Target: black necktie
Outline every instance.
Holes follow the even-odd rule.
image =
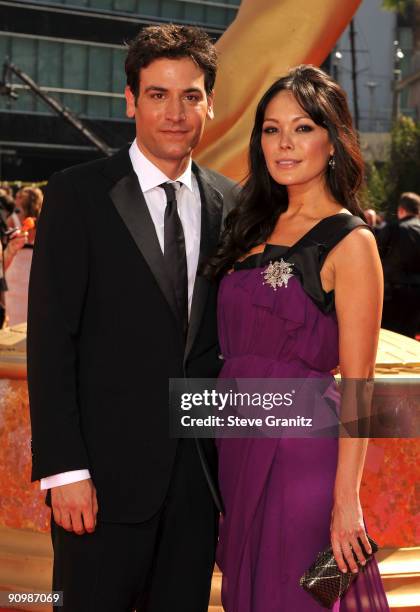
[[[159,186],[165,191],[167,202],[164,218],[164,256],[167,272],[172,282],[184,335],[187,333],[188,321],[188,281],[187,264],[184,233],[177,209],[176,190],[173,183],[164,183]]]

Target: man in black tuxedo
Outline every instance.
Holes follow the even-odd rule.
[[[193,27],[167,25],[144,28],[129,47],[126,62],[127,84],[127,115],[136,119],[136,141],[113,156],[71,168],[51,176],[38,228],[30,281],[28,328],[28,377],[32,426],[33,480],[41,479],[41,487],[50,490],[54,560],[53,589],[64,591],[64,612],[120,612],[136,609],[140,612],[207,612],[221,502],[218,495],[216,454],[213,441],[169,439],[168,378],[185,376],[214,377],[219,369],[216,321],[216,287],[196,274],[198,265],[216,248],[224,215],[233,205],[232,182],[219,174],[199,167],[190,158],[201,137],[206,119],[213,117],[213,91],[216,69],[216,52],[206,33]]]
[[[401,195],[397,211],[398,221],[389,224],[381,230],[377,238],[384,271],[385,290],[382,321],[382,327],[413,338],[420,331],[420,197],[417,193],[406,192]]]

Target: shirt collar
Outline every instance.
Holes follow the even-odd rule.
[[[160,185],[165,182],[174,182],[169,178],[141,152],[137,144],[136,140],[134,140],[129,150],[130,157],[134,170],[137,174],[142,192],[144,193]],[[192,180],[192,161],[190,157],[188,165],[184,172],[176,180],[186,186],[191,192],[193,191]]]

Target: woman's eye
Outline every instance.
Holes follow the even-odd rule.
[[[296,131],[301,132],[309,132],[313,131],[313,127],[309,125],[302,125],[298,126]]]
[[[263,132],[267,134],[272,134],[277,132],[277,128],[272,126],[268,126],[263,129]]]

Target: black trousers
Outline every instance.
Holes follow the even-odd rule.
[[[145,523],[126,524],[98,522],[95,533],[80,536],[65,530],[51,521],[51,530],[54,553],[53,590],[63,591],[64,606],[53,608],[57,612],[126,612],[134,610],[138,612],[207,612],[217,539],[218,514],[200,463],[194,440],[180,440],[168,492],[160,511]]]

